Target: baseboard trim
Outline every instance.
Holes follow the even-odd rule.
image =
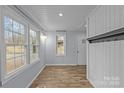
[[[34,78],[32,80],[26,87],[27,88],[29,88],[33,82],[38,76],[46,66],[45,63],[44,65]]]
[[[70,66],[75,66],[79,64],[46,64],[46,66],[67,66],[65,65]]]
[[[91,79],[88,78],[88,80],[92,85],[95,89],[96,87],[94,83]]]

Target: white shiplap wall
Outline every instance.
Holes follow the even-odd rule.
[[[86,55],[90,56],[88,58],[88,79],[93,83],[94,87],[124,87],[124,72],[123,74],[124,68],[124,47],[124,40],[121,40],[119,41],[104,42],[98,43],[92,43],[88,44],[88,53],[90,53]],[[117,29],[124,27],[124,6],[116,6],[112,5],[114,6],[102,6],[97,9],[93,14],[89,16],[88,25],[88,33],[87,38],[102,34]]]
[[[89,24],[88,22],[89,26],[89,33],[88,37],[92,37],[98,35],[114,30],[120,28],[124,26],[124,6],[121,6],[117,5],[119,6],[111,5],[112,6],[108,5],[110,6],[105,5],[107,6],[102,6],[98,8],[95,12],[95,13],[92,14],[89,18]]]

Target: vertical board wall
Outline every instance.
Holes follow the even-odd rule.
[[[124,68],[124,47],[124,40],[121,40],[119,41],[104,42],[98,43],[88,43],[88,79],[93,83],[94,87],[124,87],[124,72],[123,74]],[[108,5],[110,6],[104,5],[106,6],[99,6],[94,13],[91,14],[88,19],[88,33],[87,38],[95,36],[121,28],[123,28],[124,26],[124,6],[114,5]]]

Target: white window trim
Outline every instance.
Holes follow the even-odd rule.
[[[40,31],[37,29],[32,25],[30,25],[29,32],[29,62],[30,64],[34,64],[38,62],[40,62]],[[39,43],[38,48],[38,59],[37,59],[33,62],[30,61],[30,30],[37,32],[36,33],[36,37],[38,35],[37,39]]]
[[[12,79],[17,77],[17,76],[21,74],[25,71],[33,66],[36,66],[34,65],[40,62],[40,49],[41,51],[40,46],[41,46],[40,37],[40,30],[38,30],[39,28],[37,29],[28,21],[24,18],[23,17],[23,16],[19,14],[15,11],[7,6],[3,6],[1,7],[0,16],[1,14],[0,18],[0,22],[1,26],[0,25],[1,29],[0,34],[0,40],[1,38],[0,43],[0,49],[2,53],[0,56],[0,60],[1,64],[0,65],[1,67],[0,72],[1,70],[0,77],[0,83],[1,81],[3,85],[4,84]],[[23,24],[26,28],[26,43],[25,47],[27,48],[26,51],[26,65],[23,66],[17,69],[12,73],[8,75],[6,75],[6,71],[5,56],[5,49],[4,34],[4,16],[7,16],[20,23],[21,24]],[[38,31],[39,35],[39,59],[34,62],[31,64],[30,63],[29,57],[30,57],[29,53],[30,51],[30,47],[29,49],[30,44],[29,44],[30,42],[29,41],[30,35],[29,37],[30,29],[30,28],[35,29],[33,30]]]
[[[56,37],[57,35],[57,34],[65,36],[64,37],[64,54],[60,55],[62,54],[57,54],[57,38],[56,41],[56,56],[60,57],[65,56],[66,56],[66,32],[64,31],[56,31]]]
[[[6,45],[5,47],[5,43],[4,39],[5,41],[4,36],[4,16],[7,16],[12,19],[20,23],[21,24],[22,24],[27,28],[28,28],[28,24],[27,24],[26,20],[24,20],[21,16],[16,14],[16,12],[11,9],[7,7],[2,7],[1,22],[2,20],[1,24],[2,22],[2,28],[0,29],[2,29],[1,33],[2,39],[4,41],[1,42],[2,48],[2,52],[4,57],[0,60],[2,61],[1,64],[2,69],[1,74],[2,78],[1,76],[2,83],[3,82],[9,79],[10,77],[11,79],[14,75],[14,77],[18,75],[21,71],[23,71],[27,64],[27,50],[26,53],[26,63],[22,66],[16,69],[10,73],[8,75],[6,72],[6,61],[5,63],[6,59],[5,56],[6,58],[6,52],[5,54],[6,50],[5,52],[6,48],[5,50]],[[26,36],[25,37],[27,38],[27,29],[25,29],[25,34]],[[27,46],[27,44],[24,45]]]

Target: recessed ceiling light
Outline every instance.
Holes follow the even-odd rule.
[[[57,14],[60,16],[63,16],[63,14],[61,13]]]

